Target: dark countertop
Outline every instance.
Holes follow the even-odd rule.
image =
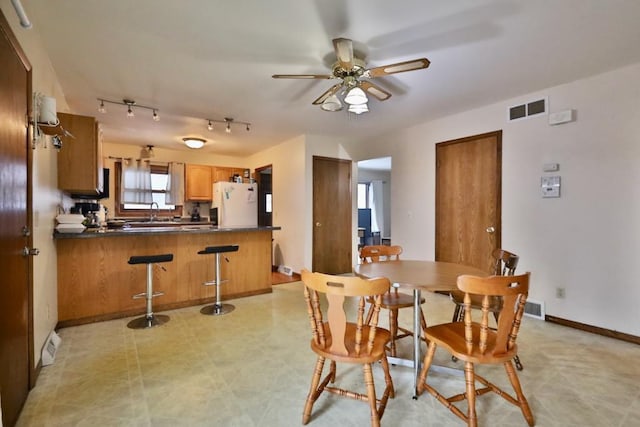
[[[111,237],[137,235],[153,235],[185,233],[217,233],[236,232],[281,230],[280,226],[258,226],[236,227],[221,227],[208,224],[198,223],[183,224],[179,225],[169,225],[147,226],[109,229],[103,229],[87,228],[81,233],[62,233],[55,231],[53,235],[54,239],[67,239],[90,238]]]

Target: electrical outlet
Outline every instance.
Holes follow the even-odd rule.
[[[565,298],[565,288],[561,287],[557,287],[556,290],[556,298],[562,299]]]

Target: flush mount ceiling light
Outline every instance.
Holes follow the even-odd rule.
[[[238,124],[246,126],[246,131],[250,131],[251,123],[234,120],[233,118],[224,118],[224,120],[206,119],[207,124],[207,128],[210,132],[214,130],[214,123],[220,123],[225,125],[225,133],[232,133],[232,124]]]
[[[161,119],[158,113],[159,110],[155,107],[146,106],[138,104],[133,100],[125,98],[122,102],[118,101],[113,101],[105,99],[97,98],[100,103],[98,109],[99,112],[105,114],[107,111],[105,107],[105,103],[117,105],[122,105],[127,107],[127,112],[126,110],[127,117],[132,118],[135,116],[134,108],[140,108],[152,111],[152,119],[157,122]]]
[[[184,137],[186,138],[182,138],[186,146],[193,149],[198,149],[203,147],[206,142],[206,140],[201,138],[193,137]]]

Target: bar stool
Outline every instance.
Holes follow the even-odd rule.
[[[133,299],[146,298],[146,312],[145,316],[130,321],[127,326],[132,329],[144,329],[164,324],[169,320],[169,316],[165,315],[154,315],[152,308],[152,298],[165,294],[162,292],[153,292],[153,272],[152,270],[153,264],[173,261],[173,254],[162,254],[160,255],[131,256],[127,263],[132,265],[139,264],[147,264],[147,279],[146,292],[140,293],[133,296]],[[164,267],[160,266],[165,270]]]
[[[215,254],[215,278],[211,281],[204,282],[203,285],[207,286],[216,285],[216,302],[215,304],[203,307],[200,311],[202,314],[211,315],[223,315],[232,311],[236,308],[230,304],[221,304],[220,284],[228,281],[221,279],[220,265],[220,261],[221,254],[229,252],[234,252],[238,251],[239,247],[238,245],[224,245],[222,246],[213,246],[207,247],[203,250],[202,250],[197,253],[202,255],[209,254]],[[229,262],[228,258],[225,256],[225,260]]]

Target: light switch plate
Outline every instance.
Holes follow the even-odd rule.
[[[560,197],[560,176],[542,176],[541,179],[541,189],[543,198],[556,198]]]

